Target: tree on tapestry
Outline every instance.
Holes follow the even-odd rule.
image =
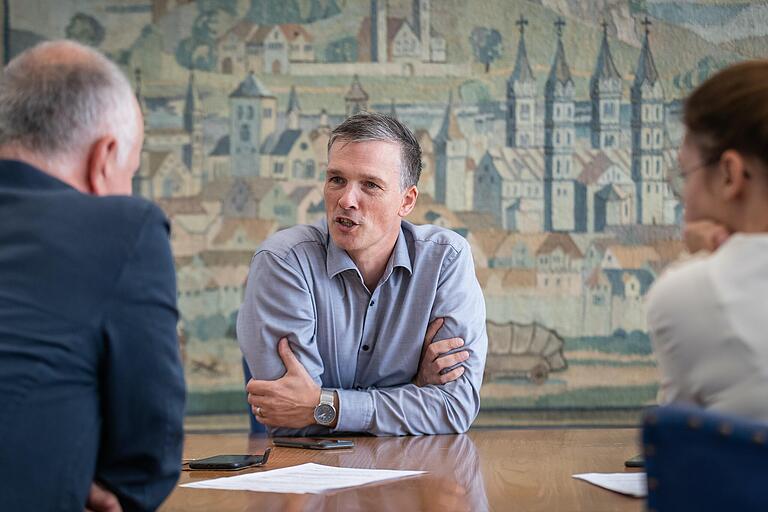
[[[225,12],[233,16],[237,16],[237,8],[238,0],[197,0],[198,9],[200,13],[212,12],[220,10]]]
[[[247,19],[257,24],[274,24],[303,23],[300,13],[300,9],[297,0],[281,0],[277,1],[269,0],[252,0],[250,8],[246,16]]]
[[[358,45],[357,38],[351,36],[333,41],[326,47],[326,62],[356,62],[358,59]]]
[[[98,47],[104,39],[105,35],[105,30],[101,23],[93,17],[82,13],[77,13],[71,19],[65,30],[66,38],[74,40],[93,47]]]
[[[180,65],[189,69],[196,69],[206,71],[214,71],[217,66],[217,40],[225,32],[228,27],[224,19],[236,15],[236,4],[231,0],[199,0],[198,5],[200,13],[195,20],[192,30],[191,36],[182,40],[176,50],[176,59]]]
[[[491,63],[498,59],[502,53],[502,39],[501,35],[497,30],[484,27],[475,27],[471,33],[470,40],[476,60],[485,65],[485,72],[488,73],[490,68]]]
[[[324,3],[320,0],[311,0],[309,15],[305,20],[306,23],[310,23],[337,15],[341,13],[341,10],[336,1],[337,0],[328,0]]]

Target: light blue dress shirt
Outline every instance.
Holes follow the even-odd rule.
[[[280,337],[288,336],[292,350],[318,385],[336,390],[340,399],[336,431],[369,433],[379,435],[465,433],[478,413],[487,346],[485,307],[468,243],[459,234],[431,225],[417,226],[403,220],[394,250],[376,288],[369,292],[353,260],[332,241],[325,219],[313,225],[300,225],[275,233],[260,246],[252,260],[243,304],[237,319],[238,340],[255,380],[277,380],[286,372],[276,348]],[[462,337],[470,358],[464,362],[465,372],[458,380],[442,385],[417,386],[411,383],[416,375],[428,323],[439,317],[446,321],[434,340]],[[325,427],[314,425],[300,431],[283,428],[271,429],[272,435],[314,435],[333,432]]]

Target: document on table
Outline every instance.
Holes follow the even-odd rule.
[[[574,478],[580,479],[601,487],[620,493],[636,497],[645,497],[647,494],[647,489],[646,474],[642,472],[633,472],[631,473],[590,473],[573,475]]]
[[[181,487],[208,489],[243,490],[262,492],[285,493],[321,493],[327,491],[368,484],[381,481],[421,475],[425,471],[409,471],[343,468],[310,463],[272,470],[196,482],[181,485]]]

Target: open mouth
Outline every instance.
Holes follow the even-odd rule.
[[[357,225],[357,223],[356,223],[350,219],[343,217],[338,217],[334,220],[338,223],[347,228],[351,228]]]

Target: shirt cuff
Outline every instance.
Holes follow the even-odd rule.
[[[370,392],[344,389],[335,389],[338,395],[339,403],[338,419],[335,431],[344,432],[369,432],[373,413],[373,400]]]

